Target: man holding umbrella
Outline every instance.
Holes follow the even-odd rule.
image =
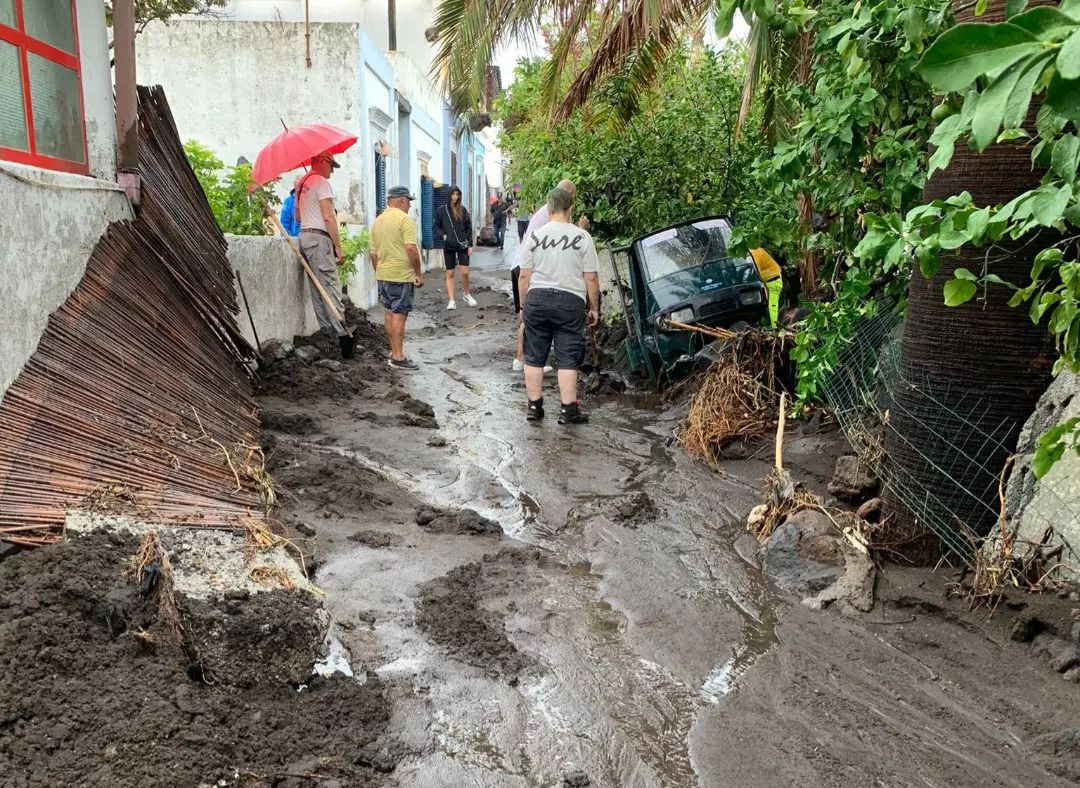
[[[300,178],[296,186],[295,203],[296,219],[300,224],[299,248],[335,307],[338,315],[345,315],[341,299],[341,285],[337,270],[344,262],[331,186],[328,180],[333,170],[339,167],[332,154],[321,153],[310,160],[311,171]],[[347,329],[328,308],[327,304],[312,282],[311,291],[314,310],[322,331],[341,337],[349,336]]]

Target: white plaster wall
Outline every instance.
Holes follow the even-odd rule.
[[[98,0],[78,0],[76,7],[79,40],[81,73],[89,165],[91,176],[114,181],[116,173],[116,132],[109,50],[103,3]]]
[[[126,197],[114,183],[0,162],[0,279],[0,398],[7,391],[37,347],[50,315],[61,306],[81,280],[90,254],[99,238],[111,222],[132,218]]]
[[[282,131],[282,120],[291,126],[323,121],[360,134],[361,126],[357,64],[359,60],[359,31],[355,25],[312,25],[312,69],[305,66],[304,25],[279,22],[175,21],[152,25],[137,39],[139,83],[164,85],[182,140],[195,139],[213,149],[227,166],[234,164],[240,155],[253,162],[260,148]],[[363,159],[368,150],[360,142],[338,158],[342,165],[332,178],[338,210],[363,215]],[[275,187],[280,197],[286,196],[298,169]]]
[[[438,89],[426,70],[420,67],[407,52],[386,52],[385,56],[393,68],[396,82],[395,87],[414,107],[418,107],[437,123],[441,123],[443,100],[442,90]]]
[[[349,22],[359,24],[381,51],[388,49],[388,21],[386,0],[308,0],[311,22]],[[436,0],[397,0],[397,25],[398,49],[409,54],[425,74],[430,70],[434,49],[423,33],[434,21]],[[304,0],[233,0],[226,12],[229,17],[236,20],[302,22],[304,18]]]

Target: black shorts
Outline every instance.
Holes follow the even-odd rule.
[[[528,290],[524,314],[525,335],[524,339],[525,365],[543,368],[553,345],[556,364],[560,370],[576,370],[584,363],[586,355],[585,329],[586,323],[586,303],[582,298],[570,292],[549,288],[538,288]]]
[[[457,266],[466,267],[470,267],[468,250],[454,250],[444,249],[444,266],[447,271],[453,271]]]

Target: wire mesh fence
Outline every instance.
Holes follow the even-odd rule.
[[[1049,534],[1060,531],[1063,524],[1080,522],[1080,509],[1059,481],[1049,480],[1038,491],[1037,506],[1026,505],[1000,529],[1002,514],[1010,512],[1004,479],[1009,463],[996,461],[1013,455],[1018,424],[989,416],[990,409],[981,391],[960,390],[948,384],[905,378],[900,361],[903,318],[894,300],[878,300],[870,313],[856,327],[824,389],[825,398],[856,453],[877,472],[886,494],[918,527],[933,532],[954,560],[972,566],[981,541],[1008,539],[1040,546]],[[1080,558],[1071,544],[1057,537],[1062,565],[1080,566]],[[918,425],[918,429],[903,434],[893,426],[894,417],[902,411],[905,423]]]

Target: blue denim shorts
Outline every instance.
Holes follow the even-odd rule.
[[[414,285],[410,282],[406,283],[379,281],[378,286],[379,296],[384,308],[396,314],[409,314],[413,309]]]

